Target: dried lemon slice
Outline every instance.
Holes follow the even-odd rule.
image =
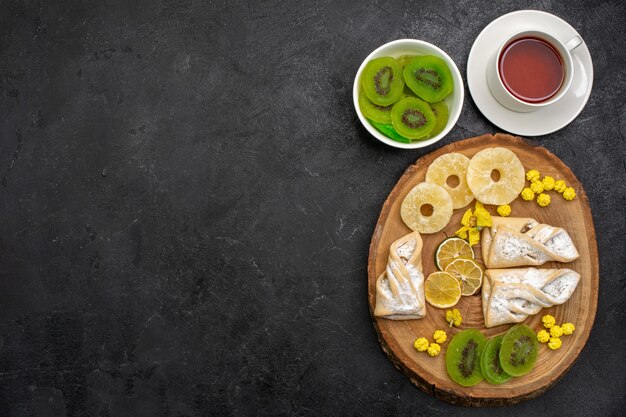
[[[408,227],[417,232],[426,234],[438,232],[444,228],[450,220],[453,210],[452,200],[448,192],[442,187],[434,183],[423,182],[411,189],[401,204],[401,218]],[[428,214],[426,209],[432,209],[432,214]]]
[[[499,147],[485,149],[478,152],[473,156],[469,163],[467,170],[467,182],[470,189],[478,201],[484,204],[500,205],[508,204],[518,196],[524,187],[525,181],[525,172],[523,166],[515,154],[508,149]],[[499,175],[499,179],[495,181],[492,177],[492,171],[496,171]]]
[[[445,272],[449,273],[459,280],[461,287],[461,293],[463,296],[474,295],[482,285],[483,276],[483,272],[479,265],[473,259],[456,259],[449,264],[445,269]]]
[[[461,288],[458,280],[453,276],[445,272],[438,271],[429,275],[424,284],[425,299],[433,306],[439,308],[448,308],[457,304],[461,296]]]
[[[438,157],[430,164],[425,177],[426,182],[434,183],[441,186],[448,191],[453,202],[453,208],[456,209],[465,207],[475,198],[467,184],[466,175],[468,166],[470,159],[459,153],[448,153]],[[447,185],[450,178],[452,185]]]
[[[438,269],[443,270],[454,260],[458,258],[463,258],[474,259],[474,253],[472,248],[466,240],[456,237],[451,237],[444,240],[438,247],[435,253],[435,262]]]

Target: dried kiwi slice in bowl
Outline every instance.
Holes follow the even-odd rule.
[[[410,140],[400,135],[394,128],[392,124],[386,124],[377,122],[373,120],[368,120],[376,129],[389,138],[395,141],[403,143],[410,143]]]
[[[359,106],[363,115],[371,121],[386,124],[391,124],[391,113],[392,105],[388,106],[382,106],[375,104],[370,100],[361,88],[359,95]]]
[[[384,57],[371,60],[365,67],[361,76],[361,84],[368,98],[375,104],[382,106],[388,106],[393,104],[399,100],[403,95],[404,85],[403,73],[402,68],[396,59],[389,57]]]
[[[452,92],[453,84],[452,73],[443,59],[430,55],[414,57],[404,68],[403,74],[406,85],[419,97],[426,101],[432,103],[440,101]]]
[[[406,97],[417,97],[414,92],[405,85],[403,92],[403,98]]]
[[[429,104],[418,98],[410,97],[403,98],[394,105],[391,112],[391,120],[394,128],[400,135],[413,140],[426,138],[428,134],[432,131],[435,125],[435,116]]]
[[[397,58],[397,59],[402,68],[403,68],[417,55],[403,55]]]
[[[430,132],[429,137],[435,137],[444,130],[447,124],[449,116],[448,108],[445,102],[439,101],[440,102],[430,103],[431,110],[433,111],[436,120],[435,125],[432,131]]]

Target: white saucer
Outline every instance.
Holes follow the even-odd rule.
[[[467,81],[470,93],[476,105],[486,118],[500,128],[514,134],[526,136],[537,136],[549,134],[566,126],[582,111],[590,95],[593,82],[593,66],[589,50],[584,42],[572,52],[574,71],[571,87],[561,99],[548,107],[529,113],[521,113],[510,110],[502,105],[492,96],[487,83],[486,73],[488,64],[504,39],[518,31],[534,29],[546,30],[557,38],[565,42],[577,35],[580,36],[575,29],[562,19],[546,12],[531,10],[522,10],[503,15],[486,26],[476,39],[469,54],[467,68]]]

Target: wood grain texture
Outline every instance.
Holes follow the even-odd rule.
[[[368,292],[370,312],[383,349],[397,369],[402,371],[418,387],[436,397],[451,403],[469,406],[488,406],[512,404],[538,396],[556,383],[573,364],[587,341],[594,321],[597,305],[599,275],[598,256],[595,232],[588,200],[580,182],[562,161],[543,147],[532,146],[520,138],[502,134],[491,135],[487,134],[453,143],[422,157],[405,171],[384,204],[371,241],[368,266]],[[566,202],[557,192],[550,192],[552,204],[542,209],[534,201],[528,202],[518,198],[511,204],[513,217],[533,217],[541,222],[566,228],[580,253],[580,258],[573,262],[564,264],[553,262],[544,264],[543,268],[571,268],[581,274],[581,280],[573,295],[565,304],[542,310],[539,314],[529,317],[524,323],[537,331],[541,328],[541,315],[552,314],[558,323],[573,322],[577,328],[572,336],[564,336],[562,349],[550,351],[545,344],[540,344],[536,367],[527,375],[513,379],[502,385],[491,385],[484,381],[473,387],[463,387],[450,380],[445,369],[445,351],[452,336],[462,329],[477,328],[489,337],[504,333],[511,325],[502,325],[486,330],[483,320],[480,294],[462,298],[456,307],[462,312],[463,322],[460,328],[449,328],[445,320],[445,311],[431,306],[427,303],[427,316],[421,320],[394,321],[374,317],[376,279],[385,270],[390,243],[411,231],[400,219],[400,205],[406,194],[417,184],[423,181],[428,167],[435,158],[448,152],[459,152],[471,158],[477,151],[494,146],[507,147],[516,153],[526,170],[537,169],[543,175],[550,175],[557,179],[563,179],[576,190],[577,199]],[[447,227],[442,232],[422,236],[424,243],[422,254],[425,277],[436,270],[434,259],[435,247],[448,235],[453,235],[466,208],[455,210]],[[434,358],[413,349],[413,340],[422,336],[431,339],[435,329],[448,329],[448,342],[443,344],[441,354]],[[479,245],[475,249],[477,260],[483,265]],[[486,206],[494,216],[496,206]]]

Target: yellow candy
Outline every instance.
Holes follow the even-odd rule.
[[[506,204],[504,205],[502,205],[498,206],[497,211],[500,216],[505,217],[509,216],[511,213],[511,209],[510,205]]]
[[[565,181],[561,180],[557,180],[555,183],[554,190],[558,192],[559,193],[563,193],[567,187]]]
[[[427,339],[423,337],[419,337],[421,338],[416,339],[414,343],[414,348],[418,351],[425,351],[428,349],[429,343]]]
[[[524,188],[520,194],[523,200],[530,201],[534,199],[535,193],[529,188]]]
[[[550,196],[548,194],[542,193],[538,195],[537,200],[537,204],[542,207],[544,207],[550,204],[551,200]]]
[[[549,333],[545,330],[540,330],[537,334],[537,338],[540,343],[545,343],[549,341],[550,337]]]
[[[541,180],[544,188],[544,190],[549,191],[554,189],[555,185],[555,181],[553,177],[549,176],[546,176]]]
[[[562,346],[562,342],[560,338],[553,338],[555,337],[551,338],[550,339],[548,343],[548,347],[553,350],[559,349]]]
[[[561,327],[562,330],[564,335],[570,335],[574,332],[575,328],[575,326],[571,323],[564,323]]]
[[[433,338],[435,341],[436,342],[440,344],[444,343],[447,339],[447,335],[445,331],[441,330],[436,330],[434,333]]]
[[[555,319],[552,315],[544,315],[542,318],[542,322],[544,327],[549,329],[550,328],[554,326],[556,322]]]
[[[564,199],[569,201],[573,200],[576,196],[576,192],[575,191],[572,187],[567,187],[563,192],[563,197]]]
[[[550,336],[554,338],[559,338],[563,335],[563,331],[561,327],[557,325],[554,325],[554,326],[550,328]]]
[[[544,191],[544,187],[542,182],[537,180],[535,180],[531,182],[530,189],[536,194],[542,193]]]
[[[449,324],[450,322],[450,327],[455,326],[457,327],[461,325],[462,321],[462,317],[458,309],[454,309],[452,310],[447,310],[446,313],[446,320]]]
[[[433,357],[438,355],[439,354],[441,349],[439,344],[435,343],[431,343],[427,350],[428,354]]]
[[[539,180],[540,176],[540,173],[536,170],[531,170],[526,173],[526,179],[529,181]]]

